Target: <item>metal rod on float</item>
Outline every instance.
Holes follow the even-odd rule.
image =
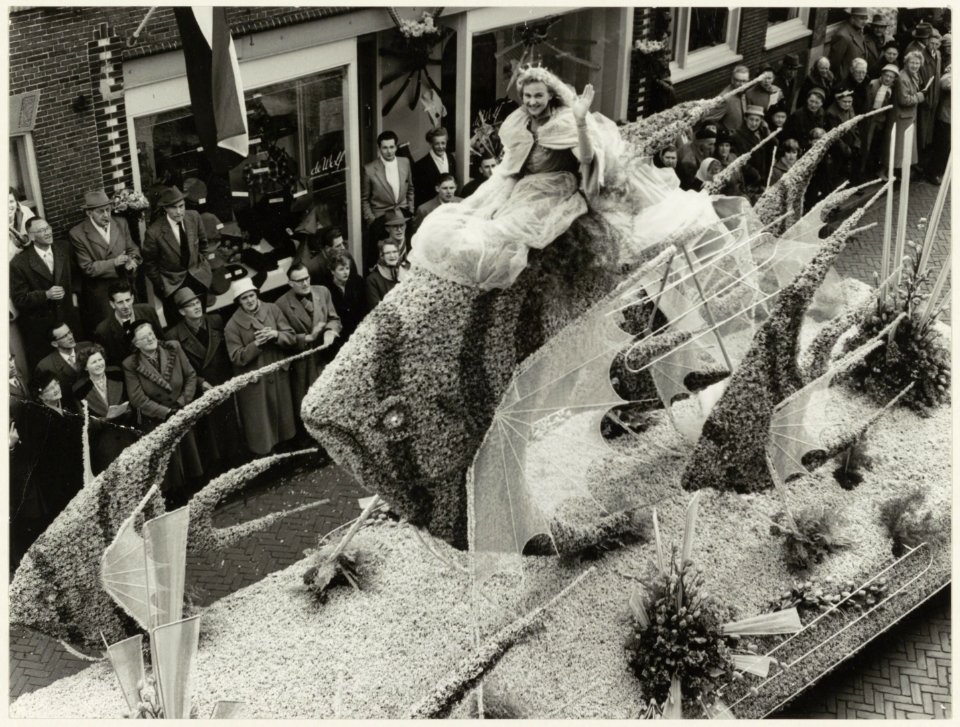
[[[703,303],[704,311],[710,325],[714,330],[715,336],[729,371],[733,372],[734,368],[723,341],[722,336],[716,323],[710,306],[705,295],[698,278],[691,258],[686,246],[681,244],[679,246],[684,255],[699,295]]]
[[[901,152],[901,186],[898,213],[898,222],[894,261],[894,265],[900,265],[904,254],[908,220],[909,187],[913,145],[916,128],[912,123],[904,132]],[[897,276],[895,285],[899,288],[902,276],[902,265],[901,272]]]
[[[891,182],[886,197],[885,220],[882,242],[882,249],[880,279],[882,281],[880,295],[881,299],[885,297],[886,289],[886,283],[890,269],[890,252],[892,237],[893,203],[894,195],[893,184]],[[888,183],[893,181],[895,173],[896,126],[891,127],[888,163]]]
[[[936,200],[928,222],[920,259],[918,266],[918,275],[923,273],[928,263],[934,240],[940,221],[951,183],[952,151],[948,156],[946,166]]]

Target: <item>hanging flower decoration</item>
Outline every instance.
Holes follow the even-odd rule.
[[[634,50],[644,55],[652,55],[662,53],[665,49],[665,43],[661,41],[644,39],[635,41],[634,46]]]
[[[380,55],[401,60],[401,69],[382,78],[379,85],[381,89],[406,76],[402,86],[387,100],[382,109],[382,116],[388,115],[412,82],[416,81],[414,93],[408,102],[408,107],[412,112],[423,94],[430,90],[439,95],[440,89],[429,74],[428,65],[440,65],[442,59],[432,57],[433,51],[438,48],[442,51],[443,43],[450,33],[449,29],[436,24],[436,20],[443,8],[435,8],[431,11],[425,11],[418,20],[401,19],[395,8],[389,8],[388,11],[397,28],[393,46],[381,49]]]
[[[111,200],[112,210],[113,214],[139,213],[150,208],[148,200],[143,194],[133,189],[125,188],[116,193]]]

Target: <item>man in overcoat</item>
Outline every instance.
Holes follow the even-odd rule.
[[[864,29],[870,16],[866,8],[851,8],[848,21],[837,30],[830,43],[830,48],[828,56],[831,68],[837,76],[838,82],[843,82],[849,76],[852,61],[856,58],[868,59]]]
[[[86,216],[82,222],[70,229],[69,234],[75,257],[81,273],[82,291],[80,298],[81,312],[86,330],[91,331],[104,318],[111,313],[108,294],[109,285],[119,279],[133,280],[142,259],[140,251],[132,239],[128,223],[124,218],[111,216],[112,207],[109,199],[103,189],[85,193],[82,209]]]

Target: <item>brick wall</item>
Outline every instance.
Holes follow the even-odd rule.
[[[84,191],[104,187],[109,193],[132,182],[131,156],[123,104],[123,60],[180,48],[179,36],[171,8],[157,8],[133,49],[125,43],[148,12],[146,7],[87,7],[67,8],[25,8],[12,10],[9,17],[10,39],[10,95],[39,90],[40,100],[33,136],[44,213],[58,235],[82,219],[79,210]],[[234,37],[349,12],[351,7],[262,7],[258,8],[227,8],[227,15]],[[86,98],[85,109],[74,111],[71,104],[81,92]]]

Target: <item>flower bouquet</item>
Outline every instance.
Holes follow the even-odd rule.
[[[390,15],[398,29],[393,47],[381,49],[380,55],[394,57],[400,61],[401,66],[396,72],[386,75],[380,82],[381,89],[406,76],[405,80],[397,92],[390,97],[383,107],[382,116],[388,115],[413,80],[416,80],[415,91],[408,105],[412,112],[421,97],[424,83],[438,95],[440,90],[427,71],[428,65],[440,65],[440,59],[431,57],[433,50],[442,43],[449,30],[435,24],[437,13],[423,12],[419,20],[401,19],[394,9],[390,9]]]

